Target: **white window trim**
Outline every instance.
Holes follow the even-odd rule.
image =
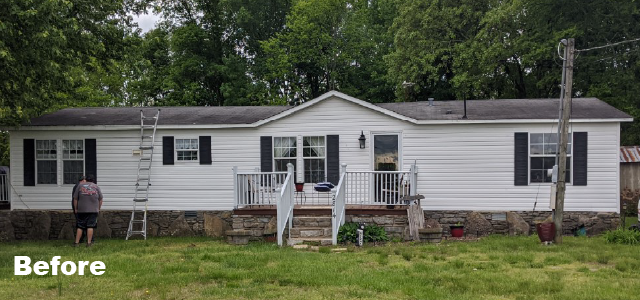
[[[303,181],[307,181],[303,179],[305,179],[305,160],[314,159],[323,159],[324,161],[324,173],[325,177],[324,180],[326,181],[328,176],[327,171],[327,140],[326,135],[309,135],[305,136],[303,135],[301,136],[300,137],[303,142],[300,146],[301,153],[300,156],[302,158],[302,162],[303,164],[301,170]],[[304,137],[323,137],[324,139],[324,156],[322,157],[304,157]],[[311,183],[315,184],[316,183],[310,182]]]
[[[528,155],[528,173],[527,171],[528,183],[530,185],[536,185],[551,186],[554,182],[531,182],[531,157],[551,157],[550,155],[540,154],[531,154],[531,134],[544,134],[544,132],[528,132],[528,150],[527,148]],[[571,160],[570,167],[571,165],[570,174],[570,182],[566,182],[565,185],[573,185],[573,179],[574,174],[573,170],[574,166],[572,159],[572,156],[574,152],[573,145],[573,137],[572,137],[571,150],[571,154],[567,154],[567,160]],[[572,136],[572,132],[567,133]],[[557,133],[556,131],[551,133]],[[544,147],[543,150],[544,153]],[[559,148],[559,143],[558,146]]]
[[[200,154],[201,154],[199,137],[181,137],[179,138],[174,138],[174,148],[173,152],[174,156],[174,162],[177,164],[194,164],[199,163],[200,159]],[[195,149],[177,149],[177,140],[197,140],[198,144],[198,148],[196,149],[197,153],[197,159],[195,160],[178,160],[178,151],[192,151]]]
[[[304,173],[304,163],[305,159],[324,159],[324,165],[325,177],[327,177],[327,139],[326,135],[290,135],[286,136],[284,135],[282,136],[272,136],[272,145],[271,149],[272,153],[272,170],[269,171],[275,172],[276,164],[276,159],[288,159],[295,160],[296,164],[295,165],[296,174],[294,174],[295,182],[300,182],[304,181],[305,174]],[[305,158],[303,154],[303,149],[304,137],[324,137],[325,141],[325,154],[324,158],[316,157],[311,157]],[[296,157],[275,157],[275,138],[294,138],[296,141]],[[305,182],[305,184],[310,184],[309,182]],[[297,179],[302,178],[302,181]]]
[[[64,182],[64,161],[67,160],[82,161],[83,174],[86,175],[85,165],[86,155],[86,144],[84,139],[46,139],[48,138],[38,139],[34,138],[34,149],[35,171],[35,182],[36,186],[72,186],[76,183],[66,184]],[[42,184],[38,183],[38,160],[53,160],[51,159],[38,159],[37,154],[37,141],[56,141],[56,182],[48,184]],[[63,159],[63,141],[68,141],[70,140],[78,140],[82,141],[83,149],[83,159]]]
[[[267,171],[263,170],[262,172],[284,172],[282,171],[276,171],[276,160],[279,159],[286,159],[295,160],[296,162],[296,172],[299,170],[298,165],[298,159],[300,154],[301,148],[299,144],[298,139],[296,136],[273,136],[272,139],[272,144],[271,148],[272,154],[272,170]],[[278,138],[294,138],[296,141],[296,157],[276,157],[275,154],[275,139]]]
[[[35,171],[35,186],[60,186],[61,180],[60,171],[60,154],[61,144],[59,139],[34,139],[34,149]],[[38,183],[38,161],[51,161],[56,160],[56,183],[50,183],[44,184]],[[38,146],[37,148],[38,141],[56,141],[56,159],[38,159]]]
[[[66,184],[64,182],[64,161],[82,161],[82,175],[87,175],[86,172],[85,168],[86,150],[85,140],[83,139],[61,139],[59,145],[59,147],[61,155],[59,155],[60,159],[60,167],[59,165],[60,171],[59,173],[60,177],[60,181],[58,182],[61,182],[63,186],[70,186],[75,185],[75,181],[74,183]],[[82,150],[83,152],[82,159],[74,159],[68,158],[70,159],[64,159],[64,147],[63,145],[64,141],[72,141],[70,140],[81,141],[82,143]]]
[[[403,158],[403,133],[400,131],[390,131],[388,132],[382,131],[378,132],[370,132],[369,135],[370,168],[373,171],[375,168],[375,147],[374,136],[379,135],[398,135],[398,171],[404,171]]]

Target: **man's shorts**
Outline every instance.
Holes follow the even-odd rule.
[[[81,229],[92,228],[96,228],[97,224],[97,221],[98,213],[78,213],[77,216],[77,227]]]

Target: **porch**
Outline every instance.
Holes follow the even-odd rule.
[[[342,164],[340,182],[332,183],[333,187],[316,189],[317,183],[306,183],[301,187],[295,187],[293,198],[295,207],[332,207],[337,186],[344,185],[345,206],[356,208],[357,207],[373,209],[388,207],[400,206],[408,204],[401,200],[407,196],[416,195],[416,186],[417,168],[413,164],[408,171],[347,171],[347,164]],[[234,209],[239,210],[259,209],[263,210],[274,209],[277,205],[277,191],[282,188],[288,173],[284,172],[242,172],[234,167]]]
[[[239,172],[237,167],[233,167],[234,179],[234,214],[239,215],[275,215],[277,222],[277,239],[279,245],[283,245],[286,231],[288,245],[312,240],[325,244],[336,244],[339,227],[345,223],[347,212],[352,214],[389,215],[406,215],[410,196],[416,196],[417,174],[417,167],[413,164],[408,171],[348,171],[346,163],[341,165],[338,184],[326,183],[295,188],[294,180],[295,176],[293,164],[288,163],[286,172]],[[310,222],[304,221],[311,216],[320,216],[324,219],[318,221],[317,217]],[[306,187],[312,187],[307,193]]]

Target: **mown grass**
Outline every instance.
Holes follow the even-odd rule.
[[[306,299],[599,299],[637,299],[640,294],[640,246],[608,244],[601,238],[581,238],[565,237],[563,246],[543,246],[533,237],[515,237],[493,236],[474,242],[447,242],[437,245],[413,244],[390,244],[375,247],[351,248],[345,253],[299,251],[289,248],[281,249],[272,244],[257,243],[246,246],[234,246],[204,238],[160,238],[143,241],[102,240],[92,248],[71,248],[68,242],[53,241],[41,242],[20,242],[0,244],[0,299]],[[58,276],[13,276],[15,255],[28,255],[34,260],[49,261],[54,255],[62,255],[62,261],[99,260],[106,264],[106,273],[101,276],[88,275]]]

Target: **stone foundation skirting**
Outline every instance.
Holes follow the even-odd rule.
[[[246,231],[243,235],[254,241],[274,236],[277,228],[275,215],[234,215],[232,211],[149,211],[147,219],[148,236],[205,236],[222,238],[227,236],[227,231]],[[543,221],[551,216],[551,211],[536,212],[525,211],[511,212],[436,211],[424,211],[426,228],[442,228],[443,237],[450,236],[449,226],[460,223],[465,226],[464,231],[466,236],[481,236],[492,234],[528,235],[535,233],[535,223]],[[72,240],[74,236],[75,219],[71,211],[50,211],[16,210],[14,211],[0,211],[0,241],[19,240],[38,240],[57,239]],[[571,234],[581,226],[585,227],[588,235],[596,235],[608,230],[617,228],[620,224],[620,215],[616,213],[578,212],[564,212],[564,234]],[[390,237],[409,240],[408,220],[406,214],[385,214],[382,210],[375,214],[348,214],[345,221],[378,225],[384,227]],[[96,237],[125,238],[131,215],[131,211],[104,211],[99,214]]]

